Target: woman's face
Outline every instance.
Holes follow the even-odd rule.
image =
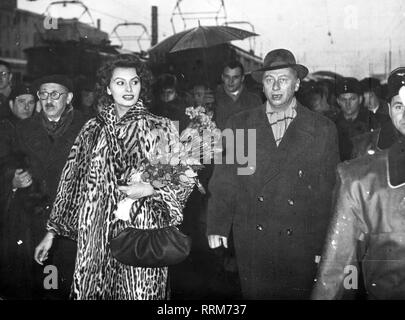
[[[135,68],[123,68],[119,67],[114,69],[110,82],[109,86],[107,88],[107,93],[113,97],[116,107],[120,109],[126,110],[133,106],[138,100],[141,89],[141,82],[139,77]]]

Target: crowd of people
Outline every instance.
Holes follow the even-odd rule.
[[[404,275],[405,150],[403,144],[405,132],[405,68],[393,69],[385,86],[373,78],[340,77],[307,81],[308,69],[295,61],[293,53],[283,48],[268,52],[261,67],[247,75],[239,61],[229,61],[218,72],[222,83],[214,84],[191,78],[186,87],[174,74],[164,73],[154,79],[147,64],[133,55],[119,55],[99,68],[96,79],[79,78],[74,81],[65,75],[55,74],[42,77],[30,84],[14,82],[11,67],[6,61],[0,61],[0,297],[4,299],[198,299],[272,299],[405,298]],[[204,106],[214,112],[214,121],[219,129],[255,131],[255,163],[240,174],[241,164],[225,162],[236,151],[224,143],[222,163],[205,164],[205,168],[198,172],[198,179],[208,192],[201,194],[192,182],[188,185],[172,183],[161,188],[144,181],[134,181],[130,178],[158,142],[153,130],[162,129],[168,144],[189,125],[190,120],[185,111],[189,106]],[[109,237],[127,228],[156,229],[164,226],[168,216],[171,225],[176,225],[192,237],[193,245],[189,257],[179,265],[151,268],[125,265],[114,258],[109,247]],[[120,201],[125,198],[134,200],[129,220],[117,220],[114,214]],[[44,282],[46,266],[57,266],[56,286],[47,287]],[[347,267],[358,270],[358,286],[346,286]],[[245,85],[248,75],[264,90],[253,92]],[[251,150],[250,139],[233,143],[244,151]]]

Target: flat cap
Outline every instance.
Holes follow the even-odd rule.
[[[68,76],[61,74],[55,74],[51,75],[46,75],[35,81],[35,86],[38,91],[39,89],[42,84],[49,83],[56,83],[65,87],[69,92],[73,92],[74,89],[73,84],[71,80]]]

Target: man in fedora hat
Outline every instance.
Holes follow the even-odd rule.
[[[399,139],[388,149],[376,152],[339,165],[337,171],[337,180],[333,213],[312,297],[314,299],[339,299],[352,297],[363,282],[369,299],[405,299],[405,261],[404,257],[405,247],[405,105],[405,67],[400,67],[392,71],[388,79],[388,91],[389,113],[398,135]]]
[[[222,245],[228,247],[228,236],[232,229],[237,262],[241,281],[243,297],[249,299],[309,299],[316,271],[317,256],[321,254],[322,240],[326,233],[326,228],[329,218],[330,199],[335,179],[335,168],[339,159],[337,140],[337,133],[333,122],[321,115],[313,112],[300,104],[295,97],[295,93],[299,88],[301,80],[308,74],[307,67],[297,64],[292,53],[285,49],[276,49],[266,55],[263,68],[257,70],[252,73],[253,78],[262,84],[267,101],[253,109],[239,113],[228,120],[227,128],[239,129],[251,129],[255,130],[256,141],[238,142],[247,150],[247,143],[256,143],[256,165],[246,168],[250,172],[242,176],[237,164],[216,165],[209,189],[210,193],[208,208],[207,234],[210,247],[216,248]],[[227,148],[227,153],[236,152]]]

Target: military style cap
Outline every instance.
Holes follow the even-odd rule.
[[[389,102],[390,102],[393,97],[399,94],[400,89],[405,86],[405,67],[399,67],[391,72],[389,77],[388,78],[388,93],[387,98]]]
[[[9,99],[12,100],[21,95],[28,94],[33,95],[35,98],[35,89],[27,84],[22,83],[15,86],[13,86],[12,90],[9,96]]]
[[[370,77],[369,77],[362,79],[360,82],[363,92],[371,92],[369,91],[377,92],[380,90],[381,86],[379,79]]]
[[[336,84],[336,94],[338,95],[346,93],[355,93],[361,95],[363,92],[360,83],[357,79],[351,77],[348,77],[344,78]]]

